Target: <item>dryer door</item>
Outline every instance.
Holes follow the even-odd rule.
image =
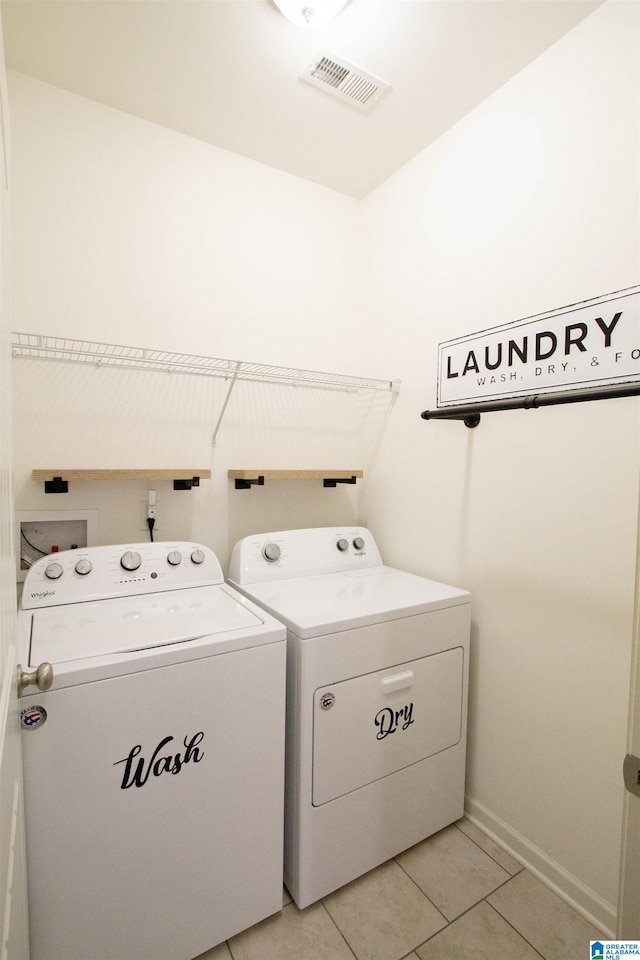
[[[314,698],[313,803],[318,806],[457,744],[462,734],[464,652],[461,646],[446,651],[317,689]]]

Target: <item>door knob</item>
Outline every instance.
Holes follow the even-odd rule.
[[[43,662],[31,673],[23,671],[20,663],[17,668],[18,696],[21,696],[25,688],[31,685],[35,685],[39,690],[44,691],[48,690],[52,686],[54,674],[52,665],[47,662]]]
[[[624,760],[623,767],[623,776],[626,789],[637,797],[640,797],[640,758],[631,754],[627,754]]]

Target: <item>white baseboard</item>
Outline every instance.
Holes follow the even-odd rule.
[[[609,939],[616,939],[616,909],[601,898],[538,848],[494,814],[477,800],[467,796],[465,800],[465,816],[475,825],[578,912],[603,932]]]

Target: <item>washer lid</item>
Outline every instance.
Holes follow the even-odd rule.
[[[47,661],[53,664],[127,652],[192,641],[204,637],[211,637],[213,643],[221,643],[236,631],[240,632],[236,643],[223,645],[226,653],[230,647],[238,649],[250,644],[243,642],[248,631],[252,635],[265,623],[243,604],[243,598],[223,585],[190,588],[154,594],[125,597],[46,608],[32,613],[30,664]]]
[[[283,622],[297,635],[305,639],[393,619],[397,619],[470,602],[470,594],[466,591],[386,566],[380,566],[359,570],[247,585],[233,584]]]

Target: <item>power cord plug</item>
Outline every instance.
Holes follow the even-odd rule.
[[[147,522],[149,529],[150,537],[150,541],[153,542],[154,540],[153,533],[153,529],[155,525],[155,517],[147,516]]]

